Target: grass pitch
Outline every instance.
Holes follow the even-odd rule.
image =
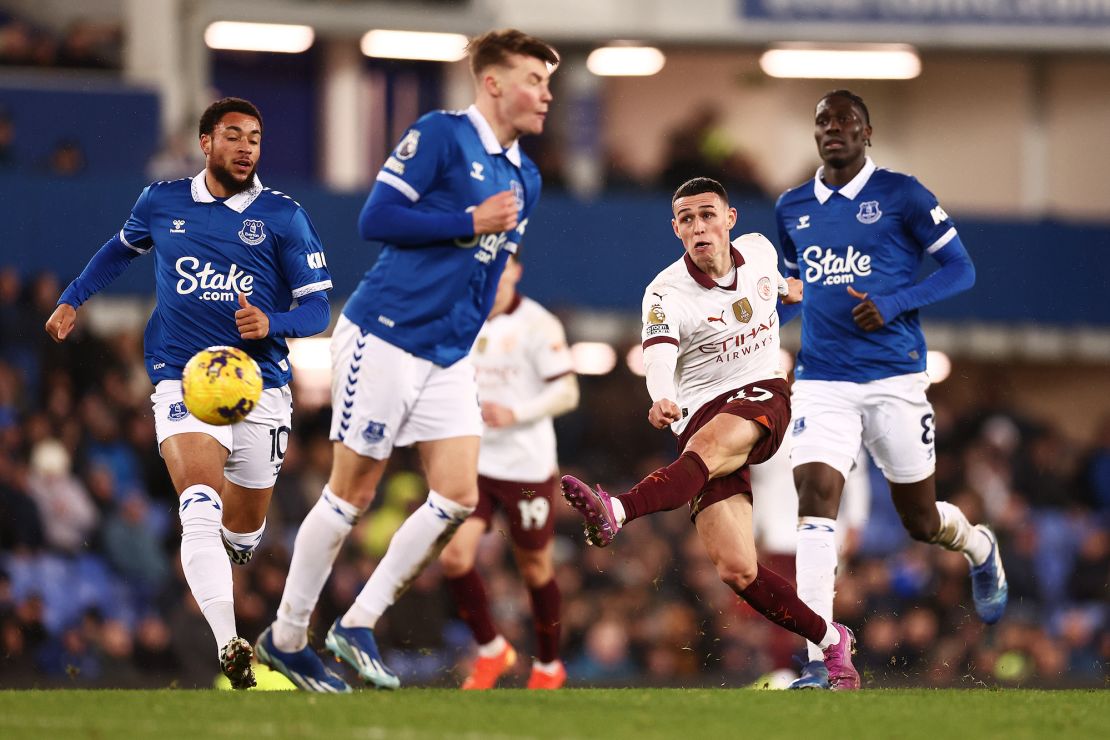
[[[677,738],[684,740],[715,738],[777,739],[882,738],[941,740],[945,738],[1068,738],[1105,738],[1110,727],[1110,691],[982,690],[871,690],[848,694],[740,690],[616,689],[569,689],[552,693],[512,689],[480,692],[434,689],[408,689],[392,693],[364,691],[344,696],[284,692],[156,691],[103,691],[73,690],[0,692],[0,736],[6,740],[21,738],[234,738],[244,740],[267,738],[513,738]]]

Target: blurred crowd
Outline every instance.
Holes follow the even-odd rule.
[[[118,69],[121,65],[122,31],[118,23],[109,23],[78,19],[61,31],[38,26],[18,16],[0,11],[0,65],[39,68],[71,68]]]
[[[68,342],[56,346],[41,329],[62,287],[53,275],[24,276],[11,267],[0,270],[0,688],[39,686],[210,686],[216,676],[215,645],[179,571],[176,496],[157,452],[138,332],[93,336],[82,320]],[[1010,609],[1000,625],[984,629],[971,610],[967,566],[962,556],[911,542],[903,533],[884,488],[876,483],[869,523],[842,559],[835,612],[860,638],[859,666],[866,686],[1103,686],[1110,672],[1110,418],[1093,440],[1068,439],[1061,420],[1025,420],[1001,403],[957,411],[938,402],[938,489],[976,521],[991,521],[999,535],[1010,584]],[[563,649],[571,685],[747,686],[803,655],[801,642],[755,614],[716,578],[684,510],[650,517],[629,527],[609,550],[586,547],[574,512],[557,502],[556,572],[564,596]],[[648,404],[642,381],[619,369],[606,376],[583,378],[581,408],[558,422],[563,470],[620,491],[672,457],[671,441],[642,421]],[[253,641],[275,615],[297,526],[318,495],[329,471],[328,410],[295,407],[293,436],[277,486],[263,547],[248,566],[234,569],[240,634]],[[378,625],[386,659],[408,685],[455,685],[474,649],[433,564]],[[352,602],[401,520],[427,496],[412,455],[402,449],[392,462],[374,505],[349,538],[314,616],[314,644],[321,648],[323,630]],[[532,653],[528,595],[514,572],[506,536],[494,528],[478,556],[500,629],[525,656]],[[765,553],[771,567],[792,575],[791,555]],[[527,675],[518,672],[502,683],[521,686]]]

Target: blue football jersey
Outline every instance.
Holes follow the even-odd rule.
[[[787,273],[805,281],[802,317],[802,342],[795,369],[796,378],[861,382],[922,371],[926,361],[926,345],[916,310],[903,312],[874,332],[866,332],[855,325],[850,312],[860,301],[848,294],[847,287],[876,296],[896,293],[914,285],[924,254],[938,252],[956,236],[956,228],[933,194],[911,176],[879,168],[869,159],[854,180],[834,192],[819,177],[784,193],[776,203],[776,220]]]
[[[258,340],[241,340],[234,316],[240,291],[266,314],[289,311],[295,299],[332,286],[320,240],[303,208],[286,194],[263,187],[257,176],[251,188],[226,199],[215,199],[207,189],[203,171],[195,177],[151,184],[143,190],[120,234],[125,245],[141,253],[153,252],[155,259],[156,304],[144,334],[145,361],[151,382],[180,378],[185,364],[197,351],[213,345],[237,346],[248,352],[261,366],[265,388],[284,386],[291,378],[286,340],[271,336]]]
[[[504,264],[520,242],[541,190],[540,171],[515,143],[504,150],[488,123],[474,105],[462,112],[437,111],[424,115],[409,129],[377,175],[377,181],[401,191],[417,208],[431,212],[460,213],[470,211],[490,196],[509,189],[515,193],[520,214],[516,230],[413,246],[385,243],[374,265],[366,272],[342,313],[364,330],[416,356],[446,368],[466,356],[490,310]]]

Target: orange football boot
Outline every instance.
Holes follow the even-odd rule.
[[[557,668],[554,672],[549,673],[538,668],[534,665],[527,685],[527,689],[548,690],[559,689],[565,684],[567,676],[565,668],[562,662],[560,661]]]
[[[464,690],[482,690],[494,688],[500,676],[515,664],[517,656],[511,645],[506,642],[504,650],[496,656],[487,658],[487,657],[478,656],[469,675],[460,687]]]

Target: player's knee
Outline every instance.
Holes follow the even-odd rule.
[[[543,558],[531,557],[524,557],[519,563],[519,567],[522,578],[529,588],[538,588],[548,583],[554,575],[553,567],[549,560]]]
[[[720,579],[736,593],[743,591],[756,579],[758,571],[758,565],[754,560],[750,562],[740,558],[735,559],[726,559],[717,563],[717,571]]]

